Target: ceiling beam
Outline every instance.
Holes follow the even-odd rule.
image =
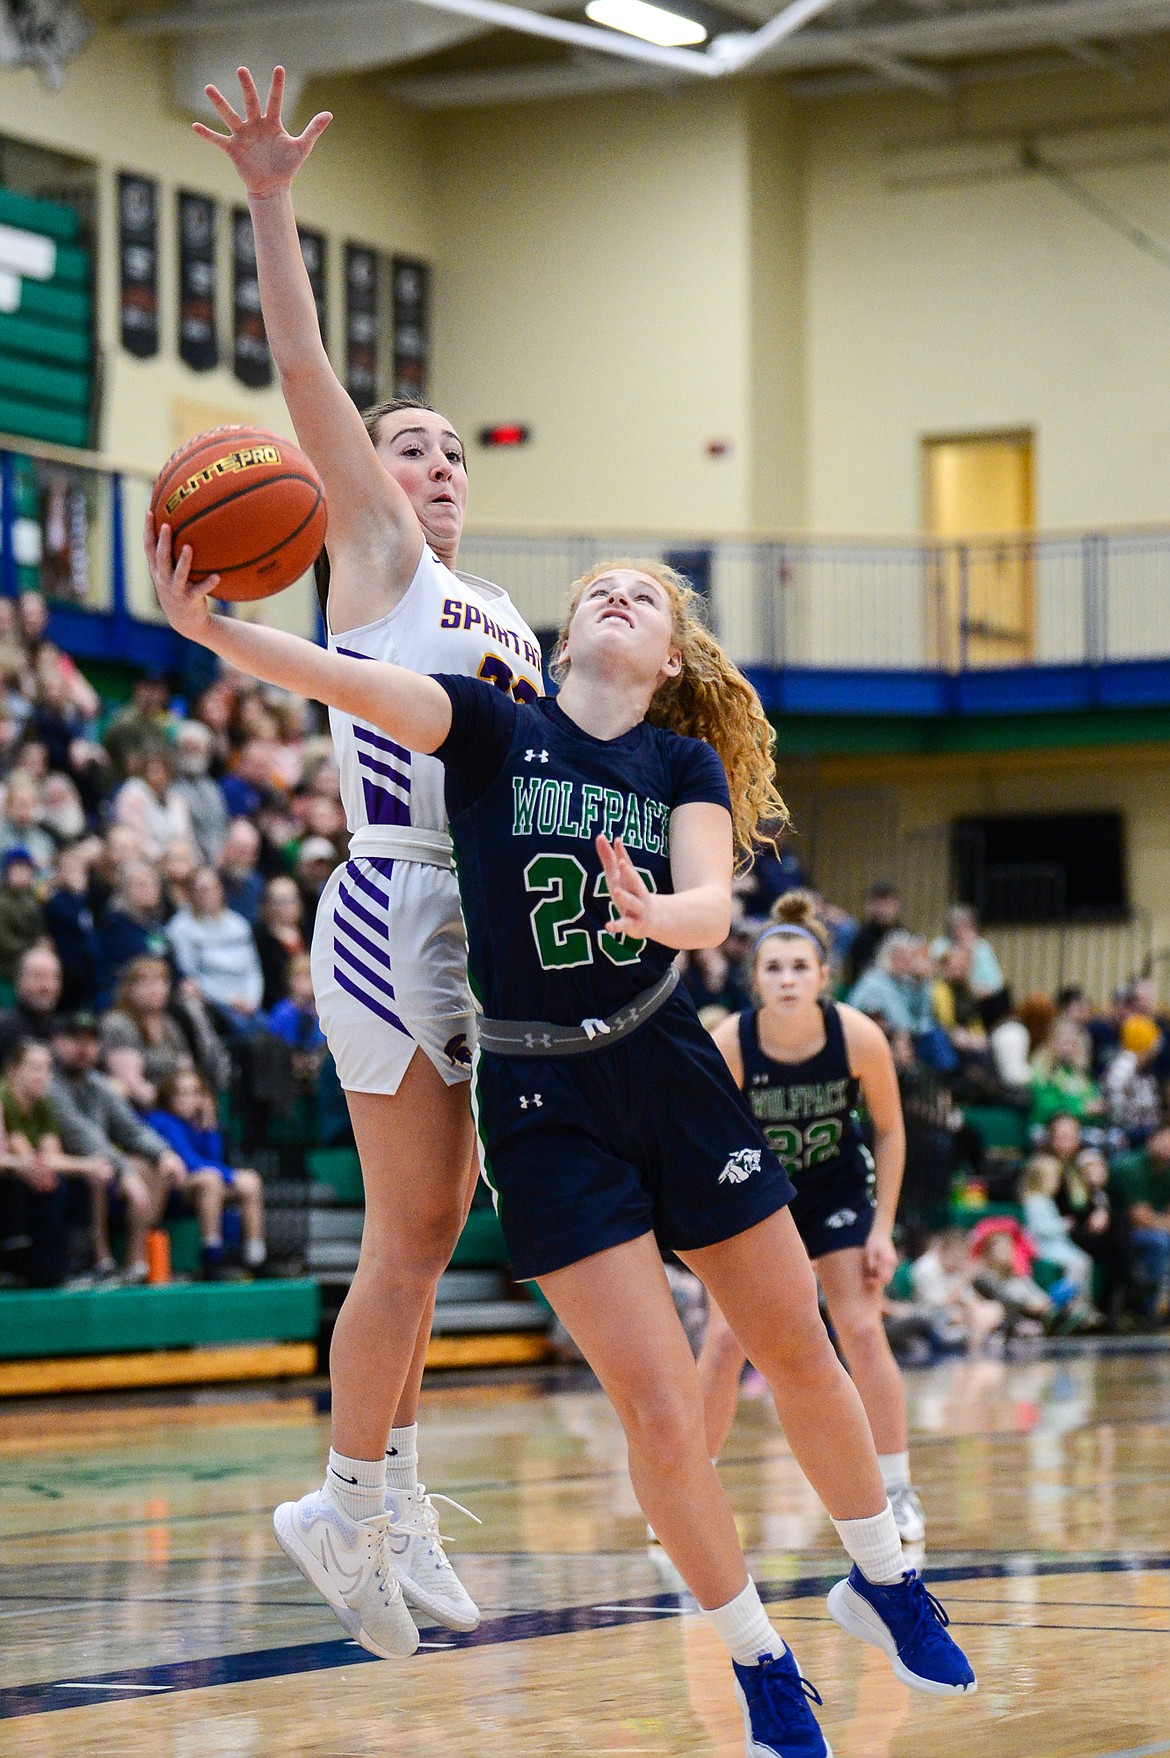
[[[952,79],[895,56],[890,55],[868,45],[863,41],[851,40],[841,48],[844,58],[858,63],[884,76],[892,85],[921,90],[942,99],[953,97],[956,88]]]
[[[694,75],[718,78],[743,70],[835,3],[835,0],[792,0],[762,28],[752,33],[730,33],[716,39],[706,51],[661,47],[621,32],[542,15],[503,0],[411,0],[415,4],[476,19],[497,28],[507,28],[615,56]]]
[[[612,58],[580,50],[567,62],[550,65],[526,65],[394,78],[385,85],[390,97],[425,111],[537,101],[635,88],[645,91],[665,90],[677,85],[677,75],[666,69],[659,74],[640,63],[618,64]]]

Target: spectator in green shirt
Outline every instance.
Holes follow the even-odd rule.
[[[1111,1168],[1111,1188],[1129,1215],[1139,1277],[1148,1291],[1147,1315],[1161,1321],[1170,1309],[1170,1124],[1163,1124],[1151,1135],[1143,1147],[1117,1157]]]
[[[1066,1113],[1081,1122],[1102,1115],[1106,1108],[1100,1090],[1084,1067],[1081,1034],[1072,1022],[1059,1018],[1054,1025],[1047,1045],[1037,1053],[1032,1062],[1032,1100],[1030,1120],[1033,1129],[1044,1129],[1059,1113]]]
[[[28,1039],[20,1041],[9,1057],[0,1088],[0,1104],[7,1141],[6,1162],[36,1192],[47,1193],[57,1188],[63,1177],[79,1178],[91,1187],[104,1190],[116,1178],[113,1161],[101,1154],[72,1155],[64,1152],[58,1132],[58,1121],[47,1092],[53,1075],[52,1055],[47,1045]]]

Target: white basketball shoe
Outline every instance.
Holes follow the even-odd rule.
[[[421,1483],[413,1490],[388,1488],[386,1498],[388,1525],[388,1547],[396,1577],[407,1604],[448,1628],[466,1633],[480,1624],[480,1612],[464,1588],[444,1552],[434,1501]],[[480,1524],[476,1516],[449,1497],[436,1494],[435,1499],[446,1502]]]
[[[917,1495],[912,1486],[907,1484],[897,1486],[888,1492],[889,1499],[898,1533],[904,1544],[919,1545],[924,1542],[926,1530],[924,1511]]]
[[[273,1516],[274,1531],[280,1547],[322,1597],[351,1636],[376,1657],[388,1659],[413,1655],[418,1646],[419,1634],[402,1595],[390,1550],[390,1517],[384,1513],[357,1523],[343,1513],[323,1490],[315,1490],[297,1501],[280,1504]]]

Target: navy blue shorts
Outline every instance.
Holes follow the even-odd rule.
[[[798,1179],[790,1210],[798,1232],[810,1258],[814,1260],[831,1253],[863,1246],[867,1241],[875,1212],[868,1165],[859,1161],[820,1177],[815,1168]]]
[[[507,1057],[479,1051],[472,1082],[485,1178],[493,1190],[514,1273],[521,1280],[545,1275],[653,1230],[663,1248],[683,1252],[734,1238],[790,1203],[794,1186],[766,1142],[688,996],[678,990],[651,1019],[615,1046],[569,1057]]]

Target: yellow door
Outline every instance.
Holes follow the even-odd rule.
[[[943,664],[1000,665],[1027,661],[1034,653],[1034,586],[1030,535],[1033,523],[1033,441],[1030,433],[924,439],[925,526],[928,535],[940,545],[932,565],[931,598],[932,647]]]

